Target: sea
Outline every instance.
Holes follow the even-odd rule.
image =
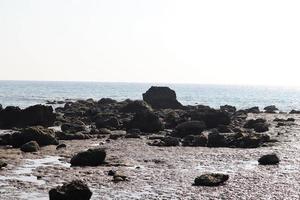
[[[112,98],[120,101],[127,99],[142,99],[142,94],[148,90],[152,86],[167,86],[176,91],[178,101],[185,105],[196,105],[198,104],[210,106],[214,108],[219,108],[219,106],[228,104],[236,106],[239,109],[247,108],[255,106],[259,106],[261,109],[269,105],[276,105],[282,111],[286,112],[295,109],[300,109],[300,87],[251,86],[223,85],[188,84],[142,83],[119,83],[97,82],[74,82],[34,81],[0,81],[0,103],[3,107],[10,106],[17,106],[24,108],[36,104],[45,104],[47,100],[74,100],[91,98],[98,100],[104,97]]]

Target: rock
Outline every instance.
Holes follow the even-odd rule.
[[[300,114],[300,111],[298,110],[293,110],[295,109],[291,110],[289,114]]]
[[[259,118],[257,119],[251,119],[246,122],[244,126],[244,128],[254,128],[255,126],[255,124],[260,123],[264,123],[267,121],[265,119]]]
[[[116,173],[116,171],[114,170],[109,170],[108,172],[108,176],[114,176]]]
[[[0,161],[0,169],[2,169],[2,168],[7,166],[7,163],[1,160]]]
[[[220,125],[226,125],[230,124],[231,120],[230,116],[228,113],[212,109],[208,109],[210,110],[203,110],[205,111],[199,110],[201,111],[195,111],[191,113],[191,119],[194,120],[203,121],[205,124],[207,128],[216,128]]]
[[[117,101],[113,99],[109,98],[103,98],[99,100],[98,103],[98,104],[102,105],[113,104],[117,103]]]
[[[229,105],[223,105],[225,106],[220,106],[220,110],[223,112],[228,112],[226,113],[234,114],[236,111],[237,110],[236,107]]]
[[[205,123],[202,121],[189,121],[182,123],[176,126],[175,131],[171,134],[177,137],[184,137],[188,135],[198,135],[202,133],[202,132],[206,127]]]
[[[126,113],[136,113],[146,111],[150,111],[152,110],[150,106],[144,101],[138,100],[134,100],[136,101],[131,101],[128,103],[123,107],[122,107],[120,111]]]
[[[115,174],[113,176],[113,181],[115,182],[128,181],[127,176],[120,172],[115,172]]]
[[[279,157],[275,154],[267,154],[269,155],[265,155],[261,157],[258,161],[260,165],[275,165],[279,163],[280,161]]]
[[[61,125],[61,129],[63,132],[74,133],[82,131],[87,131],[87,127],[86,126],[82,121],[77,120],[72,123],[64,123]]]
[[[259,107],[252,107],[251,108],[244,110],[248,113],[260,113]]]
[[[226,147],[228,146],[228,142],[226,136],[226,134],[218,133],[219,132],[215,132],[208,134],[208,141],[207,146],[210,147]]]
[[[119,122],[118,118],[114,117],[113,117],[106,119],[102,118],[98,118],[96,121],[96,126],[98,129],[103,128],[118,128],[120,125],[120,120]]]
[[[271,105],[264,108],[264,109],[266,113],[276,113],[277,110],[278,112],[278,108],[274,105]]]
[[[66,144],[59,144],[56,148],[56,150],[63,149],[61,148],[66,148],[67,147]]]
[[[183,108],[182,104],[177,101],[177,99],[175,91],[170,89],[169,87],[156,87],[152,86],[147,92],[143,94],[143,100],[149,104],[150,104],[152,108],[159,109],[165,109],[169,108],[174,109],[179,109]]]
[[[127,133],[125,137],[126,138],[141,138],[140,134],[141,135],[142,134],[140,130],[138,129],[129,129],[127,132]]]
[[[60,140],[83,140],[92,138],[93,137],[85,132],[70,133],[60,132],[56,132],[56,137]]]
[[[0,111],[4,110],[3,109],[2,104],[0,104]]]
[[[204,174],[198,177],[194,180],[194,186],[218,186],[226,182],[229,178],[229,176],[224,174],[215,173],[211,173],[209,174]]]
[[[200,147],[200,146],[203,147],[207,146],[208,140],[208,139],[207,135],[202,134],[200,135],[189,135],[183,138],[183,140],[182,145],[185,146]]]
[[[178,138],[174,137],[166,136],[168,137],[164,137],[162,140],[163,143],[162,146],[179,146],[180,144],[180,140]]]
[[[239,133],[235,134],[231,139],[228,144],[230,147],[241,148],[256,148],[261,146],[265,143],[270,142],[270,136],[265,134],[258,134],[242,133]]]
[[[9,106],[4,109],[0,111],[0,128],[3,129],[10,129],[14,127],[17,127],[22,128],[28,126],[33,126],[40,125],[46,127],[52,126],[54,124],[56,116],[51,106],[37,105],[33,106],[31,106],[23,110],[17,107]]]
[[[74,156],[72,158],[70,162],[71,164],[71,166],[97,166],[103,164],[105,160],[106,156],[106,151],[102,148],[98,148],[96,149],[90,149],[86,151],[80,152]]]
[[[228,127],[230,126],[224,125],[219,125],[217,128],[217,130],[221,133],[230,133],[233,131]]]
[[[11,145],[14,147],[19,147],[28,142],[32,141],[36,141],[40,146],[53,145],[57,145],[58,143],[57,139],[55,138],[55,134],[53,130],[52,129],[48,129],[40,126],[32,126],[34,127],[29,127],[24,129],[19,132],[16,132],[11,135]]]
[[[7,133],[9,134],[0,135],[0,145],[11,145],[11,134]]]
[[[295,119],[293,118],[289,118],[285,121],[290,122],[295,122]]]
[[[49,191],[49,199],[52,200],[88,200],[91,198],[92,194],[91,190],[88,187],[83,181],[77,180],[71,181],[73,182],[63,184],[63,186],[59,186]]]
[[[35,141],[31,141],[27,143],[26,143],[21,146],[21,151],[26,152],[35,152],[39,151],[40,148],[38,143]]]
[[[122,131],[118,130],[119,131],[113,131],[111,135],[110,134],[109,139],[115,140],[120,138],[125,137],[126,133],[126,131]]]
[[[268,126],[269,127],[270,126],[266,123],[257,123],[256,125],[255,123],[254,129],[255,131],[260,133],[265,132],[269,130]]]
[[[157,132],[161,130],[163,130],[163,124],[159,117],[152,112],[150,111],[146,111],[142,112],[136,113],[132,120],[129,123],[127,129],[137,128],[144,132]]]

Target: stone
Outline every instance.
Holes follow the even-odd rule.
[[[172,90],[168,87],[158,87],[152,86],[147,92],[143,94],[143,100],[149,104],[152,108],[157,109],[165,109],[169,108],[174,109],[179,109],[183,108],[182,104],[179,102],[177,100],[176,94],[174,90]]]
[[[39,151],[40,148],[38,143],[35,141],[30,141],[30,142],[23,144],[20,149],[22,150],[20,151],[27,152],[35,152]]]
[[[160,118],[154,113],[150,111],[143,111],[145,112],[140,112],[135,114],[133,118],[129,123],[127,129],[131,129],[134,128],[139,129],[143,132],[148,132],[152,133],[153,132],[157,132],[163,130],[164,126]]]
[[[151,111],[152,109],[145,101],[137,100],[133,101],[131,101],[128,103],[123,107],[122,107],[120,111],[126,113],[136,113],[146,111]]]
[[[260,111],[259,107],[255,106],[257,107],[252,107],[248,109],[244,110],[248,113],[260,113]]]
[[[215,173],[210,173],[208,174],[204,174],[198,177],[194,180],[194,186],[218,186],[226,182],[229,178],[229,176],[225,174]]]
[[[266,113],[276,113],[277,110],[278,112],[278,108],[274,105],[269,105],[271,106],[266,106],[264,109]]]
[[[231,119],[229,113],[224,112],[212,109],[206,109],[208,110],[203,110],[191,112],[191,119],[194,120],[203,121],[205,124],[207,128],[216,128],[220,125],[229,125],[231,121]]]
[[[260,165],[277,165],[280,161],[279,157],[275,154],[266,154],[268,155],[263,155],[258,161]]]
[[[57,144],[56,150],[63,149],[61,148],[66,148],[67,147],[66,144],[59,144],[58,146]]]
[[[52,129],[48,129],[40,126],[32,126],[34,127],[29,127],[21,130],[20,132],[16,132],[11,135],[11,145],[14,147],[19,147],[28,142],[32,141],[36,141],[40,146],[53,145],[57,145],[58,143],[57,139],[56,139],[54,131]]]
[[[90,200],[92,193],[88,186],[82,181],[80,180],[75,180],[69,183],[66,183],[61,186],[59,186],[49,191],[49,199],[52,200]]]
[[[206,127],[205,123],[202,121],[186,121],[188,122],[184,122],[176,126],[175,131],[171,134],[177,137],[184,137],[188,135],[197,135],[202,133],[202,132]]]
[[[106,151],[102,148],[98,148],[96,149],[90,149],[86,151],[80,152],[74,156],[72,158],[70,162],[71,164],[71,166],[98,166],[103,164],[105,160],[106,156]]]
[[[208,140],[208,139],[207,135],[202,134],[200,135],[189,135],[183,138],[183,140],[182,145],[185,146],[199,147],[203,147],[207,146]]]
[[[67,123],[63,123],[61,126],[61,129],[63,132],[74,133],[82,131],[87,131],[87,127],[86,126],[82,121],[76,120],[77,121]]]
[[[2,169],[2,168],[7,166],[7,163],[0,159],[0,169]]]

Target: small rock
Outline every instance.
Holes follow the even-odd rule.
[[[1,160],[0,161],[0,169],[7,166],[7,163]]]
[[[67,147],[66,144],[59,144],[56,148],[56,150],[63,148],[66,148]]]
[[[72,166],[97,166],[103,164],[106,157],[106,151],[102,148],[98,148],[96,149],[90,149],[86,151],[81,152],[74,156],[72,158],[70,162]]]
[[[114,182],[127,181],[128,180],[126,175],[125,175],[120,172],[116,172],[113,176],[113,180]]]
[[[40,148],[39,144],[35,141],[31,141],[21,146],[21,151],[26,152],[37,152]]]
[[[109,170],[108,172],[108,176],[114,176],[116,173],[116,171],[114,170]]]
[[[279,157],[275,154],[268,154],[263,156],[262,156],[258,161],[260,165],[275,165],[279,163],[280,161]]]
[[[50,200],[90,200],[92,193],[90,189],[88,187],[84,182],[79,180],[76,180],[69,183],[64,184],[63,186],[59,186],[49,191],[49,196]]]
[[[229,176],[224,174],[214,173],[210,173],[212,174],[204,174],[198,177],[194,180],[194,186],[218,186],[222,184],[228,180],[229,178]]]

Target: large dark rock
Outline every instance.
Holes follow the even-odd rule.
[[[294,110],[294,109],[290,111],[290,114],[300,114],[300,111],[298,110]]]
[[[194,186],[218,186],[222,184],[228,180],[229,178],[229,176],[224,174],[215,173],[212,173],[208,174],[204,174],[198,177],[194,180]]]
[[[189,121],[187,122],[182,123],[178,125],[177,125],[173,133],[172,134],[177,137],[184,137],[188,135],[198,135],[202,133],[202,132],[206,127],[205,123],[202,121]]]
[[[23,144],[20,149],[22,150],[20,151],[27,152],[35,152],[39,151],[40,148],[38,143],[35,141],[30,141],[30,142]]]
[[[99,100],[98,103],[98,104],[103,105],[112,104],[117,103],[117,101],[113,99],[109,98],[103,98]]]
[[[277,110],[278,112],[278,108],[274,105],[269,105],[271,106],[266,106],[264,109],[266,113],[276,113]]]
[[[129,123],[127,128],[130,129],[134,128],[139,129],[143,132],[157,132],[161,130],[163,130],[164,125],[163,124],[159,117],[154,113],[150,111],[146,111],[142,112],[136,113],[132,120]]]
[[[28,142],[32,141],[36,141],[40,146],[53,145],[57,145],[58,143],[57,139],[55,138],[55,134],[53,130],[49,129],[39,126],[34,126],[32,127],[26,128],[18,132],[13,133],[11,137],[11,145],[14,147],[19,147]]]
[[[177,101],[177,99],[175,91],[170,89],[169,87],[156,87],[152,86],[147,92],[143,94],[143,100],[150,104],[152,108],[159,109],[167,109],[165,108],[179,109],[183,107],[182,104]]]
[[[260,111],[259,107],[255,106],[256,107],[252,107],[245,110],[247,113],[260,113]]]
[[[82,121],[76,120],[76,121],[65,123],[64,122],[61,126],[61,129],[63,132],[74,133],[82,131],[87,131],[87,127],[86,126]]]
[[[76,180],[69,183],[65,183],[63,186],[59,186],[49,191],[49,199],[52,200],[88,200],[91,198],[92,194],[91,190],[88,187],[85,183],[79,180]]]
[[[267,154],[269,155],[265,155],[261,157],[258,161],[260,165],[275,165],[279,163],[280,161],[279,157],[275,154]]]
[[[210,147],[227,147],[228,145],[228,141],[226,136],[228,135],[216,132],[213,132],[208,135],[208,141],[207,146]]]
[[[106,118],[101,118],[99,117],[96,121],[96,126],[98,129],[105,128],[116,128],[120,127],[121,124],[118,118],[114,117]]]
[[[236,108],[236,107],[229,105],[223,105],[225,106],[220,106],[220,110],[223,112],[226,112],[231,114],[235,113],[237,109]]]
[[[257,119],[251,119],[246,122],[244,126],[244,128],[254,129],[257,132],[265,132],[269,130],[269,124],[267,124],[265,119],[259,118]]]
[[[226,125],[230,124],[231,120],[229,113],[216,110],[212,109],[208,109],[210,110],[203,110],[191,112],[191,119],[205,122],[207,128],[215,128],[219,126],[220,125]]]
[[[183,140],[182,145],[185,146],[199,147],[199,146],[203,147],[207,146],[208,140],[208,139],[207,135],[202,134],[200,135],[189,135],[183,138]]]
[[[22,110],[17,107],[9,106],[4,109],[0,111],[0,128],[3,129],[9,129],[15,127],[22,127],[40,125],[46,127],[52,126],[54,123],[56,116],[51,106],[37,105],[26,108],[26,109]]]
[[[103,164],[105,160],[106,156],[106,152],[105,150],[101,148],[96,148],[98,149],[90,149],[86,151],[80,152],[74,156],[72,158],[70,162],[72,166],[97,166]]]
[[[138,100],[134,100],[136,101],[130,101],[125,105],[122,107],[120,111],[126,113],[134,113],[146,111],[150,111],[152,110],[150,106],[144,101]]]
[[[67,133],[69,132],[56,132],[55,135],[56,133],[56,138],[60,140],[83,140],[92,138],[93,137],[85,132]]]

